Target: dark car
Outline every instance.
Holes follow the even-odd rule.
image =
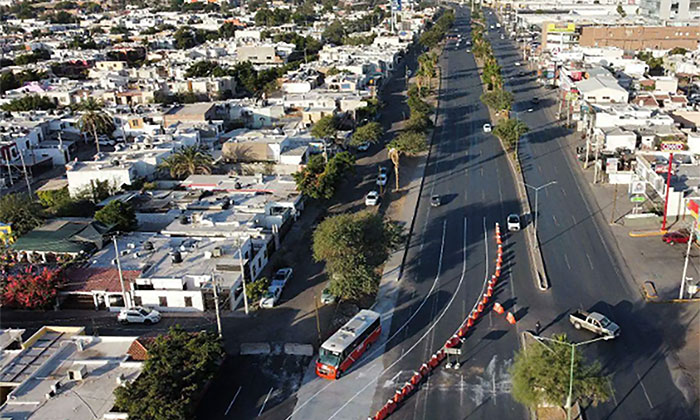
[[[539,104],[540,100],[538,97],[534,97],[531,99],[531,103],[535,104]]]
[[[441,199],[439,195],[432,195],[430,199],[430,205],[433,207],[437,207],[441,205]]]
[[[678,230],[680,231],[668,232],[662,236],[662,240],[666,243],[670,245],[674,245],[675,243],[679,243],[683,244],[688,242],[690,238],[690,233],[686,230]]]

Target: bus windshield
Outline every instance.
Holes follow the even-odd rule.
[[[322,348],[319,351],[319,362],[326,365],[330,366],[334,366],[338,367],[341,361],[340,353],[336,353]]]

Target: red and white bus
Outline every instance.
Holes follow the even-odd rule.
[[[381,332],[381,322],[379,313],[369,310],[362,310],[357,314],[323,343],[319,351],[319,358],[316,365],[316,372],[318,376],[328,379],[338,379],[355,361],[359,359],[362,355],[373,343],[379,339]]]

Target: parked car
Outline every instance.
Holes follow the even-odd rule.
[[[380,166],[379,169],[379,175],[383,175],[388,176],[388,169],[386,167]]]
[[[161,316],[159,312],[155,310],[138,306],[136,307],[124,308],[120,310],[117,318],[119,322],[123,324],[138,323],[148,325],[157,323],[161,320]]]
[[[595,312],[589,312],[578,310],[571,314],[570,315],[569,319],[573,326],[577,329],[583,328],[605,337],[608,339],[612,339],[620,335],[620,327],[602,314]]]
[[[430,199],[430,205],[433,207],[439,207],[441,204],[441,197],[438,195],[432,195]]]
[[[519,231],[521,227],[521,225],[520,218],[518,214],[510,214],[507,218],[507,227],[509,231]]]
[[[386,174],[382,174],[380,173],[377,178],[376,183],[379,186],[385,186],[387,183],[388,177]]]
[[[670,245],[674,245],[675,243],[679,243],[683,244],[687,243],[690,239],[690,231],[683,229],[676,231],[667,233],[662,236],[662,240],[666,243]]]
[[[265,294],[261,299],[259,304],[261,308],[272,308],[276,305],[280,298],[283,288],[276,286],[270,286]]]
[[[336,296],[333,295],[330,291],[330,283],[328,283],[324,288],[322,292],[320,297],[321,303],[325,305],[334,303],[336,300]]]
[[[534,104],[539,104],[540,100],[537,96],[531,98],[531,103]]]
[[[379,204],[379,193],[376,191],[371,191],[366,195],[365,200],[365,205],[368,206],[375,206]]]
[[[293,273],[293,269],[289,267],[285,267],[287,268],[282,268],[277,270],[273,277],[272,276],[271,286],[278,286],[283,288],[286,284],[291,278]]]
[[[519,62],[515,62],[514,64],[515,66],[519,66],[522,64]]]
[[[491,124],[487,123],[483,125],[483,131],[488,133],[489,132],[493,131],[492,130]]]
[[[357,146],[357,150],[363,152],[367,151],[370,147],[370,143],[368,142],[363,142]]]

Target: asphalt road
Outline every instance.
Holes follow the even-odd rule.
[[[467,8],[458,9],[455,29],[464,37],[460,47],[453,41],[449,41],[441,60],[443,78],[438,122],[415,226],[416,230],[408,255],[390,335],[398,334],[397,342],[389,342],[383,359],[384,367],[391,367],[380,379],[373,406],[376,410],[451,336],[468,315],[480,294],[485,280],[494,272],[496,251],[494,226],[499,221],[504,229],[507,214],[520,212],[515,186],[505,155],[495,137],[481,128],[489,119],[486,108],[480,103],[481,85],[473,56],[466,52],[468,36]],[[526,410],[511,399],[508,369],[518,345],[518,328],[508,324],[502,316],[489,311],[471,332],[462,346],[461,370],[448,370],[441,366],[424,384],[391,418],[406,419],[422,419],[443,418],[526,418]],[[525,317],[529,309],[522,302],[521,293],[534,288],[522,233],[507,235],[504,247],[505,267],[494,298],[519,318]],[[443,205],[437,208],[429,207],[429,197],[434,194],[441,195]],[[359,419],[365,413],[354,413]]]
[[[526,68],[515,66],[516,61],[523,63],[514,42],[507,37],[501,42],[499,33],[489,29],[489,36],[500,64],[509,77],[509,88],[515,95],[514,109],[530,128],[519,150],[526,183],[535,187],[554,181],[558,183],[539,191],[539,235],[546,268],[552,286],[549,292],[534,295],[530,303],[530,326],[536,319],[542,323],[545,336],[558,332],[566,332],[572,340],[579,342],[593,338],[590,334],[573,330],[568,322],[568,312],[580,308],[596,310],[609,316],[621,326],[622,336],[610,342],[598,342],[582,348],[585,354],[600,361],[612,378],[610,385],[615,395],[610,401],[595,407],[584,407],[587,419],[688,419],[697,417],[674,384],[674,372],[671,352],[686,340],[675,307],[667,307],[661,320],[657,309],[640,301],[640,296],[617,252],[602,210],[586,198],[589,191],[574,160],[574,137],[553,119],[557,106],[553,92],[542,89],[536,82],[534,71],[520,77],[516,74]],[[675,339],[663,342],[661,328],[674,332]],[[487,14],[489,26],[496,22],[493,14]],[[533,96],[541,98],[539,105],[530,103]],[[530,205],[534,209],[534,198],[530,191]]]

